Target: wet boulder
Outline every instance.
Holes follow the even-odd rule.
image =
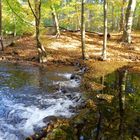
[[[56,122],[58,118],[55,116],[48,116],[44,118],[43,117],[43,122],[46,124],[54,122]]]
[[[81,76],[74,74],[72,74],[70,78],[70,79],[74,80],[73,79],[77,80],[81,80]]]

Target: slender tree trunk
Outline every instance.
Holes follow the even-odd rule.
[[[125,26],[125,6],[126,0],[123,0],[121,10],[121,14],[120,27],[120,31],[123,31]]]
[[[28,0],[28,4],[30,8],[35,19],[35,23],[36,35],[36,44],[38,51],[39,62],[42,63],[47,62],[47,56],[46,51],[44,47],[41,43],[40,38],[40,27],[41,13],[41,0],[34,0],[35,8],[35,9],[34,11],[30,2],[30,0]]]
[[[102,59],[105,60],[107,59],[107,54],[106,50],[107,44],[107,0],[104,0],[104,33],[103,46],[102,55]]]
[[[115,22],[114,9],[114,5],[112,3],[112,31],[114,31],[115,26]]]
[[[84,61],[85,57],[85,12],[84,14],[85,10],[85,0],[82,0],[81,7],[81,38],[82,52],[82,58]]]
[[[1,51],[4,51],[3,39],[2,34],[2,0],[0,0],[0,41]]]
[[[94,13],[90,10],[88,10],[88,19],[87,28],[90,32],[92,29],[92,28],[91,24],[93,15],[91,14]]]
[[[126,17],[126,23],[123,33],[123,37],[122,37],[124,42],[126,42],[130,44],[132,40],[131,39],[131,33],[133,22],[133,17],[136,5],[136,0],[129,0],[129,3],[127,8]]]
[[[15,38],[17,34],[16,29],[16,18],[14,14],[13,15],[14,28],[14,36]]]
[[[52,4],[50,7],[52,11],[52,15],[54,22],[54,23],[56,30],[56,38],[60,37],[60,31],[58,18],[56,12],[54,5]]]
[[[39,58],[39,62],[42,63],[47,61],[47,57],[46,52],[44,47],[41,43],[40,38],[40,26],[41,12],[41,0],[35,0],[35,13],[36,17],[35,17],[36,31],[36,37],[38,52]]]
[[[138,17],[137,25],[137,29],[140,29],[140,14]]]
[[[80,27],[80,19],[78,14],[78,8],[77,5],[75,5],[75,12],[76,12],[76,23],[74,23],[76,25],[76,30],[79,30],[79,27]],[[76,3],[75,3],[76,4]]]

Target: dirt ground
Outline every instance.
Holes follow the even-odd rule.
[[[129,45],[122,42],[121,41],[121,33],[111,33],[111,37],[108,41],[107,46],[107,54],[108,60],[103,62],[104,61],[100,61],[100,59],[102,51],[103,37],[101,37],[96,34],[90,33],[86,33],[86,55],[88,58],[88,60],[85,60],[84,63],[88,65],[92,72],[96,73],[96,76],[102,74],[106,74],[110,72],[115,71],[114,70],[127,65],[132,69],[136,71],[140,71],[140,33],[136,32],[132,34],[132,44]],[[48,60],[47,64],[55,64],[53,63],[62,64],[67,64],[69,65],[74,64],[78,62],[82,62],[81,57],[81,51],[80,32],[63,32],[61,33],[61,37],[56,39],[54,35],[48,35],[44,32],[41,36],[41,40],[43,45],[45,46],[48,58]],[[0,52],[0,61],[20,62],[32,63],[37,64],[37,50],[35,46],[35,40],[33,36],[24,36],[26,37],[21,37],[19,38],[13,43],[10,46],[6,47],[4,52]]]

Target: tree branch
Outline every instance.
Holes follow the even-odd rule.
[[[26,21],[17,14],[14,10],[10,4],[8,0],[6,0],[7,3],[12,12],[21,20],[26,23],[32,26],[34,26],[34,25],[27,21]]]
[[[31,5],[30,0],[26,0],[28,1],[28,4],[35,18],[38,19]]]
[[[41,0],[39,2],[39,8],[38,6],[39,10],[39,18],[38,16],[39,20],[38,18],[39,22],[41,18],[41,7],[42,5]]]

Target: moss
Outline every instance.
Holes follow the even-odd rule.
[[[72,128],[63,126],[59,127],[55,129],[49,134],[47,136],[45,139],[46,140],[75,140]]]
[[[61,130],[63,129],[57,128],[55,129],[54,129],[51,133],[46,136],[48,137],[44,139],[47,140],[66,140],[67,136],[68,135],[64,132],[66,131]]]

